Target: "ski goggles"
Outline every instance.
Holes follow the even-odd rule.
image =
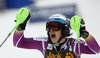
[[[63,24],[62,24],[58,22],[48,22],[46,25],[46,30],[49,31],[51,30],[49,29],[55,30],[53,31],[57,31],[61,29]]]

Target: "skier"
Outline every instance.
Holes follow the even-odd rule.
[[[46,24],[46,29],[48,37],[37,37],[29,38],[25,38],[23,33],[24,33],[25,28],[28,20],[29,20],[29,16],[24,22],[18,26],[19,27],[15,30],[14,34],[13,39],[14,46],[20,48],[33,49],[37,49],[41,51],[44,55],[45,58],[79,58],[79,55],[78,42],[76,39],[72,38],[69,37],[73,34],[70,33],[71,28],[70,27],[70,20],[65,16],[61,14],[55,14],[51,16],[50,17]],[[80,38],[84,38],[85,41],[81,40],[80,41],[80,53],[83,54],[96,54],[100,52],[100,47],[93,36],[91,35],[90,34],[86,29],[85,26],[81,26],[85,24],[84,20],[82,18],[81,20],[80,36]]]

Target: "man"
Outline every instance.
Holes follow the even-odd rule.
[[[49,18],[49,19],[46,24],[46,28],[48,36],[49,37],[37,37],[29,38],[25,38],[23,32],[24,34],[25,27],[27,22],[29,18],[26,19],[26,21],[19,25],[17,29],[15,31],[13,38],[14,46],[21,48],[33,49],[37,49],[41,51],[44,55],[45,58],[79,58],[79,57],[78,41],[77,40],[72,38],[67,38],[72,35],[70,32],[71,28],[70,27],[70,20],[65,16],[61,14],[55,14],[53,15]],[[80,37],[84,38],[85,41],[82,41],[81,39],[80,44],[80,53],[83,54],[81,53],[88,54],[95,54],[100,52],[100,48],[96,41],[92,35],[90,35],[88,31],[86,31],[85,27],[86,26],[81,26],[80,31]],[[83,19],[81,19],[81,25],[83,25],[85,22],[84,23]]]

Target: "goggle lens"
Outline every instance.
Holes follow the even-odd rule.
[[[56,31],[60,30],[61,26],[62,25],[58,22],[48,22],[46,25],[46,30],[49,31],[50,31],[51,28],[53,30]]]

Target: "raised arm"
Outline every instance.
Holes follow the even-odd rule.
[[[23,33],[25,32],[23,31],[19,31],[16,29],[14,33],[13,39],[13,43],[15,47],[29,49],[37,49],[41,51],[42,53],[45,47],[46,47],[46,43],[48,43],[44,40],[46,40],[46,37],[42,37],[41,36],[42,40],[37,40],[39,39],[38,36],[36,40],[36,38],[25,38]],[[43,46],[43,44],[44,44],[44,45]]]
[[[81,26],[80,31],[80,37],[84,38],[85,41],[81,41],[80,44],[80,49],[81,53],[88,54],[95,54],[100,52],[100,46],[99,45],[93,36],[86,30],[85,25],[84,27],[85,22],[83,20],[82,24],[83,23]],[[77,52],[78,55],[78,43],[77,45],[78,42],[76,40],[75,45],[76,48],[74,48],[74,51]]]
[[[30,15],[30,13],[25,20],[25,21],[20,24],[19,25],[17,29],[16,27],[16,29],[13,36],[13,42],[14,46],[20,48],[33,49],[37,49],[41,51],[42,53],[43,51],[43,50],[45,46],[44,46],[46,42],[46,41],[43,40],[39,41],[34,38],[25,38],[24,36],[24,32],[28,19],[29,21]],[[18,20],[16,19],[17,24],[18,22],[19,21],[24,19],[20,17],[19,17]],[[24,18],[24,15],[23,16]],[[20,18],[22,19],[19,19]],[[37,37],[37,39],[38,39],[38,38]],[[43,44],[44,44],[44,45],[43,46]]]

